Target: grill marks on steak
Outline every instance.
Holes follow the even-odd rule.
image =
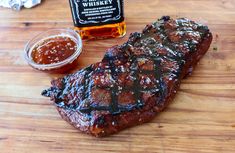
[[[107,51],[102,61],[91,65],[90,66],[75,73],[53,81],[50,89],[43,91],[42,95],[49,96],[54,101],[62,117],[74,126],[82,131],[97,136],[103,136],[117,132],[125,128],[146,122],[150,120],[161,110],[166,107],[175,94],[179,86],[180,81],[196,63],[200,58],[208,49],[211,42],[212,36],[207,27],[184,18],[174,20],[167,17],[163,17],[151,25],[147,25],[142,33],[132,33],[127,43],[120,46],[114,46]]]

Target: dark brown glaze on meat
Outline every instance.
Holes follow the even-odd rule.
[[[75,73],[53,81],[50,89],[43,91],[43,96],[49,96],[54,101],[61,116],[67,121],[75,127],[84,132],[99,137],[104,136],[119,132],[123,129],[147,122],[154,118],[158,112],[164,109],[173,98],[179,87],[180,82],[187,74],[191,72],[193,68],[201,57],[205,54],[209,47],[212,40],[212,35],[207,27],[184,18],[174,20],[167,16],[164,16],[156,22],[145,27],[142,33],[133,33],[129,38],[128,42],[120,46],[114,46],[107,51],[102,61],[91,65]]]

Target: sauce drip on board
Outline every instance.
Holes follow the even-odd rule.
[[[67,36],[58,35],[58,36],[49,37],[43,40],[36,44],[33,48],[31,53],[32,59],[35,63],[40,64],[50,64],[57,63],[63,61],[71,56],[76,52],[77,48],[76,42],[71,38]]]

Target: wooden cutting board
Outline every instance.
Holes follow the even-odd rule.
[[[176,152],[183,152],[187,153],[192,152],[215,152],[222,153],[226,152],[231,153],[235,152],[235,0],[125,0],[125,13],[127,25],[127,34],[124,38],[84,42],[84,50],[79,60],[77,70],[101,59],[106,49],[117,44],[121,44],[127,40],[129,34],[135,31],[139,31],[148,23],[152,22],[163,15],[169,15],[173,17],[186,17],[207,24],[213,33],[214,39],[210,49],[200,62],[197,67],[192,76],[183,81],[179,92],[175,99],[168,108],[149,123],[122,131],[118,134],[105,138],[95,138],[81,133],[62,120],[49,99],[45,98],[40,95],[41,91],[49,86],[52,78],[62,76],[65,74],[49,74],[37,71],[28,66],[23,57],[23,48],[27,41],[37,34],[50,28],[64,28],[73,27],[68,1],[62,0],[46,0],[39,6],[32,9],[25,9],[19,12],[15,12],[8,9],[0,8],[0,147],[1,153],[74,153],[83,152],[87,153],[100,152],[136,152],[140,153],[155,152],[165,153]]]

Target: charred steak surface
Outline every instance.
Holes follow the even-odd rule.
[[[180,82],[187,74],[191,72],[199,59],[205,54],[209,47],[212,40],[212,35],[207,26],[199,24],[185,18],[180,18],[175,20],[165,16],[154,23],[145,27],[142,33],[134,33],[130,35],[128,42],[120,46],[114,46],[107,51],[102,61],[91,65],[73,74],[52,81],[52,87],[42,92],[43,95],[50,97],[54,102],[61,116],[72,125],[82,131],[98,137],[116,133],[123,129],[150,121],[160,111],[164,109],[173,98],[179,87]]]

